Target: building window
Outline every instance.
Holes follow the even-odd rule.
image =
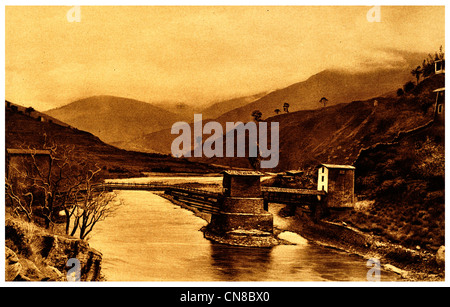
[[[326,176],[322,176],[322,182],[324,182],[324,177]]]
[[[439,104],[438,107],[438,112],[436,113],[441,114],[442,113],[442,109],[443,105],[441,104]]]
[[[435,61],[435,73],[441,73],[445,72],[445,60],[437,60],[439,61]]]

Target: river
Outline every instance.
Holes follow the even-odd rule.
[[[107,281],[291,281],[366,281],[369,268],[366,265],[367,260],[361,257],[311,243],[296,234],[285,232],[286,238],[298,244],[294,245],[281,245],[270,248],[249,248],[228,246],[214,243],[204,238],[200,228],[206,225],[206,221],[196,216],[190,211],[180,207],[152,192],[144,191],[116,191],[122,203],[118,210],[104,221],[98,223],[89,237],[89,245],[103,253],[102,271]],[[164,180],[177,183],[186,182],[221,183],[221,177],[192,177],[178,176],[169,178],[163,177],[126,179],[127,182],[144,182]],[[394,281],[400,279],[394,272],[381,270],[381,281]],[[283,223],[282,219],[275,218],[275,225]]]

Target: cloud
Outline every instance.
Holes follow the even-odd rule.
[[[122,7],[81,7],[82,22],[68,23],[66,16],[69,7],[9,7],[6,11],[6,98],[34,103],[44,106],[58,106],[89,95],[115,95],[149,101],[181,101],[198,104],[276,89],[301,81],[322,70],[332,68],[360,69],[397,68],[408,64],[409,59],[398,51],[432,52],[444,43],[444,7],[381,7],[381,23],[369,23],[365,15],[370,7],[285,6],[163,7]]]

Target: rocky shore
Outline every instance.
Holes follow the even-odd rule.
[[[73,264],[68,267],[68,260],[75,257],[80,263],[80,281],[98,281],[102,280],[101,272],[102,254],[89,246],[88,242],[68,236],[55,235],[31,223],[28,223],[18,219],[9,218],[5,220],[5,281],[67,281],[67,273],[74,268]]]

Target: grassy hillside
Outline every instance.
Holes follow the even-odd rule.
[[[445,175],[444,164],[445,160],[444,141],[444,128],[435,125],[425,130],[402,139],[397,143],[390,146],[366,152],[359,157],[355,164],[357,170],[356,189],[357,194],[364,194],[366,198],[375,202],[368,202],[365,208],[355,210],[340,218],[362,230],[382,235],[391,241],[407,246],[437,249],[440,245],[444,245],[445,215]]]
[[[328,108],[321,114],[314,112],[298,112],[294,114],[284,115],[280,123],[284,131],[282,135],[283,165],[288,168],[305,168],[309,177],[310,188],[314,188],[317,181],[314,166],[320,162],[351,164],[356,167],[356,181],[355,192],[362,201],[358,202],[353,210],[342,212],[335,212],[326,219],[339,223],[343,222],[364,232],[372,234],[406,247],[435,251],[445,243],[445,130],[443,125],[433,122],[436,96],[432,91],[445,85],[445,75],[435,75],[423,81],[411,92],[400,97],[377,98],[378,106],[374,106],[373,99]],[[393,255],[401,262],[414,263],[415,259],[402,259],[402,253]],[[410,257],[410,253],[404,253],[404,257]]]
[[[20,106],[22,105],[15,104],[7,100],[5,100],[5,105],[8,110],[22,114],[26,114],[29,117],[33,118],[38,121],[45,122],[51,122],[60,125],[60,126],[71,127],[71,126],[64,122],[43,112],[36,110],[30,106],[31,107]]]
[[[236,98],[215,103],[200,111],[204,118],[214,119],[219,117],[224,114],[234,109],[244,106],[265,96],[268,93],[260,93],[254,95],[243,97]]]
[[[224,126],[226,122],[247,122],[253,120],[251,113],[255,110],[261,110],[263,118],[269,121],[273,119],[279,120],[296,121],[296,116],[292,117],[291,114],[295,114],[300,110],[315,110],[320,109],[322,113],[337,114],[336,105],[356,100],[366,99],[387,93],[391,93],[411,78],[409,73],[402,70],[382,70],[366,73],[358,73],[330,70],[326,70],[311,77],[305,81],[297,83],[285,88],[273,91],[254,101],[221,114],[214,119],[207,114],[203,116],[204,119],[209,118],[220,123]],[[170,134],[170,128],[144,135],[128,142],[125,148],[130,148],[148,152],[170,153],[171,144],[175,136]],[[284,114],[274,117],[276,108],[282,111],[284,102],[290,103],[289,114]],[[328,108],[322,109],[323,105],[319,102],[320,98],[325,96],[328,100]],[[300,116],[311,114],[315,121],[316,113],[302,112]],[[360,110],[342,110],[357,114]],[[334,124],[339,126],[343,124],[337,120]],[[365,110],[361,110],[364,114]]]
[[[67,145],[74,146],[76,155],[81,158],[86,158],[102,167],[106,177],[121,177],[138,175],[142,172],[165,170],[168,171],[191,172],[208,172],[212,170],[211,168],[202,164],[188,162],[184,159],[176,159],[166,155],[155,154],[151,154],[122,150],[102,142],[99,138],[88,132],[56,124],[52,122],[42,122],[33,117],[15,111],[7,108],[5,112],[5,144],[7,148],[18,148],[23,147],[42,148],[46,138],[60,145]]]
[[[390,142],[400,133],[428,123],[433,117],[435,99],[436,94],[432,91],[444,85],[444,76],[437,75],[423,81],[414,91],[401,97],[389,95],[382,97],[373,98],[363,101],[354,101],[350,103],[336,105],[314,110],[301,111],[278,115],[267,119],[267,122],[279,122],[280,130],[279,144],[280,148],[280,160],[276,170],[303,169],[310,169],[314,174],[316,165],[321,163],[344,164],[353,164],[361,150],[375,145],[379,143]],[[211,163],[244,167],[251,167],[246,158],[212,158],[200,160],[206,162]]]
[[[97,136],[103,141],[112,144],[116,144],[156,131],[169,127],[174,123],[181,120],[182,116],[144,102],[125,98],[110,96],[95,96],[76,101],[62,107],[47,111],[46,113],[81,130],[87,131]]]
[[[241,121],[246,122],[252,119],[251,114],[253,110],[261,110],[264,119],[275,115],[274,110],[278,108],[283,112],[283,104],[287,102],[289,105],[289,111],[293,112],[301,110],[310,110],[320,108],[323,106],[319,101],[323,96],[328,99],[328,105],[333,105],[358,100],[362,100],[377,96],[394,90],[410,79],[408,71],[400,70],[387,69],[385,70],[378,70],[371,72],[353,72],[334,70],[326,70],[312,76],[306,80],[272,92],[265,96],[251,103],[226,113],[218,117],[217,121],[221,122],[230,121]]]

